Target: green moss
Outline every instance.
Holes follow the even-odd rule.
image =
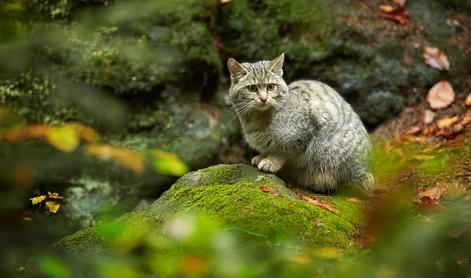
[[[105,221],[99,223],[94,227],[85,229],[64,238],[57,242],[53,247],[64,250],[73,255],[77,256],[85,254],[103,254],[110,250],[120,248],[114,245],[123,244],[123,241],[130,241],[131,239],[138,240],[136,237],[142,237],[147,231],[150,226],[154,221],[152,218],[146,217],[145,213],[142,212],[130,213],[124,215],[113,222]],[[135,232],[139,230],[141,232]]]
[[[358,206],[342,199],[330,198],[324,200],[340,211],[338,215],[301,200],[287,188],[282,181],[274,176],[259,172],[253,167],[242,165],[218,165],[209,168],[188,174],[182,178],[154,204],[151,214],[163,220],[182,214],[195,213],[202,213],[220,221],[228,226],[269,237],[275,233],[279,236],[302,240],[319,247],[325,246],[350,247],[355,245],[353,239],[357,233],[358,223]],[[280,192],[278,196],[265,192],[260,189],[261,184]]]
[[[238,164],[234,165],[218,165],[188,174],[181,178],[151,206],[147,213],[131,213],[113,222],[98,224],[96,228],[87,229],[61,240],[57,245],[76,254],[96,249],[100,252],[119,250],[122,244],[132,245],[149,232],[161,231],[162,225],[181,216],[196,215],[203,216],[222,227],[263,238],[270,242],[275,242],[279,239],[288,239],[293,242],[300,242],[315,247],[334,247],[343,249],[348,253],[357,251],[355,240],[359,225],[359,205],[348,201],[342,196],[331,197],[313,194],[306,191],[301,191],[303,195],[309,195],[338,210],[338,213],[331,212],[300,199],[297,195],[284,186],[284,182],[274,175],[260,172],[251,166]],[[259,186],[267,186],[273,192],[264,192]]]

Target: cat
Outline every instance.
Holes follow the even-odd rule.
[[[372,148],[370,137],[361,120],[348,103],[332,88],[321,82],[309,80],[300,80],[287,85],[283,78],[284,53],[270,61],[260,61],[253,63],[240,63],[231,57],[227,63],[231,80],[229,91],[233,106],[240,121],[245,141],[260,154],[252,158],[251,163],[261,171],[275,173],[289,182],[318,192],[327,193],[336,190],[339,185],[351,186],[366,193],[371,191],[374,181],[370,166],[369,159]]]

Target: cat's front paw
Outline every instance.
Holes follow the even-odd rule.
[[[251,161],[251,164],[257,167],[258,167],[259,163],[267,156],[261,154],[260,155],[254,156]]]
[[[281,168],[283,163],[277,160],[268,158],[263,158],[258,164],[258,169],[262,171],[270,173],[274,173],[278,172]]]

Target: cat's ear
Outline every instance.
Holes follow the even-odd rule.
[[[282,54],[270,62],[270,67],[269,69],[274,73],[280,76],[284,75],[283,74],[283,68],[282,70],[284,59],[284,53],[282,53]]]
[[[237,79],[238,79],[244,76],[248,73],[246,69],[244,69],[242,65],[234,59],[233,58],[229,58],[227,63],[230,74],[232,78]]]

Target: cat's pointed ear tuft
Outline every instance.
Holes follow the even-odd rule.
[[[282,53],[282,54],[270,62],[270,70],[274,73],[280,76],[284,75],[283,74],[283,69],[282,69],[284,61],[284,53]]]
[[[232,78],[237,79],[238,79],[246,75],[247,73],[246,69],[238,62],[234,59],[233,58],[229,58],[227,63],[230,74]]]

